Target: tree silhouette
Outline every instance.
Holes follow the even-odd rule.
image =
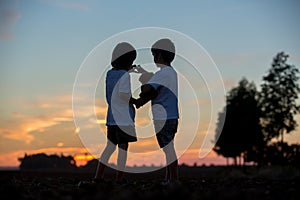
[[[226,106],[223,111],[224,112],[219,113],[219,119],[217,123],[216,146],[215,144],[214,150],[217,154],[221,155],[227,158],[231,156],[234,160],[234,164],[237,165],[237,158],[243,156],[248,161],[253,161],[252,155],[256,155],[261,151],[259,151],[263,146],[263,137],[260,126],[259,122],[260,116],[260,110],[258,106],[257,97],[257,91],[254,83],[249,83],[244,77],[239,83],[237,87],[232,89],[228,94],[226,98]],[[223,124],[221,120],[223,119],[226,111],[226,116],[223,128],[221,125]]]
[[[21,158],[17,159],[21,162],[20,167],[21,170],[46,170],[67,170],[74,169],[76,168],[76,164],[74,158],[71,156],[66,156],[60,155],[62,156],[54,155],[47,155],[43,153],[38,154],[29,155],[25,154],[23,158]]]
[[[290,65],[286,63],[288,55],[283,52],[280,52],[274,57],[271,68],[269,70],[267,75],[263,77],[263,82],[261,86],[260,99],[260,104],[262,111],[263,115],[261,120],[264,133],[267,141],[269,141],[273,138],[277,138],[281,137],[282,144],[284,140],[284,133],[289,133],[295,129],[297,125],[297,123],[294,118],[294,115],[300,112],[300,108],[297,104],[298,93],[300,92],[299,84],[297,82],[299,79],[299,71],[294,65]]]
[[[245,161],[254,161],[253,159],[259,154],[260,150],[263,146],[263,137],[259,123],[260,115],[260,110],[258,106],[257,97],[257,91],[254,83],[249,83],[244,77],[239,83],[237,87],[232,89],[228,94],[226,98],[226,108],[224,108],[223,112],[219,113],[219,120],[217,124],[216,144],[214,149],[218,154],[228,158],[228,157],[232,157],[234,160],[234,164],[237,165],[237,158],[243,156]],[[224,117],[226,111],[226,116],[223,128],[221,131],[222,120]]]
[[[289,145],[285,142],[284,143],[278,142],[270,144],[265,148],[265,156],[264,154],[266,164],[271,165],[283,165],[281,164],[287,165],[287,164],[296,166],[300,166],[300,146],[299,144],[295,144]]]
[[[257,92],[254,83],[249,83],[246,79],[242,79],[237,87],[232,89],[228,94],[226,100],[226,105],[223,111],[219,113],[215,138],[216,143],[214,150],[218,154],[227,158],[234,157],[234,163],[237,164],[237,158],[243,156],[245,161],[253,161],[259,164],[269,164],[273,165],[282,164],[288,164],[299,165],[299,160],[300,144],[292,144],[291,146],[284,142],[284,134],[289,133],[295,129],[297,125],[293,115],[300,113],[300,107],[297,103],[298,95],[300,91],[299,82],[299,70],[294,66],[286,63],[288,56],[284,52],[280,52],[274,57],[271,68],[269,70],[267,75],[263,77],[263,82],[261,85],[261,92]],[[281,138],[281,142],[271,143],[272,138]]]

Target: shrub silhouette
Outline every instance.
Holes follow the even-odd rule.
[[[62,156],[64,155],[59,156],[54,154],[55,155],[47,155],[44,153],[41,153],[37,154],[29,155],[25,154],[23,158],[21,158],[17,159],[21,162],[20,167],[21,170],[38,170],[42,169],[53,170],[64,170],[75,169],[76,167],[76,163],[73,157],[71,156]]]

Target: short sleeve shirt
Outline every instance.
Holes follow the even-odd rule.
[[[131,95],[131,86],[130,77],[129,73],[125,70],[109,70],[106,75],[106,98],[108,105],[107,116],[106,121],[106,125],[132,126],[134,126],[135,110],[132,104],[125,100],[120,97],[120,93],[125,93]]]
[[[158,120],[177,119],[179,118],[178,107],[178,83],[177,72],[171,66],[167,66],[167,67],[162,68],[153,75],[153,76],[148,82],[154,89],[158,91],[158,96],[154,99],[152,101],[152,110],[153,120]]]

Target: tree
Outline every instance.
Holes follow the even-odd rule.
[[[282,164],[289,165],[300,166],[300,145],[298,144],[293,144],[289,145],[288,143],[284,142],[283,144],[280,142],[275,142],[277,143],[268,144],[270,145],[266,146],[265,155],[265,160],[266,164],[273,165],[277,165]]]
[[[22,158],[17,159],[21,162],[20,167],[21,170],[37,170],[35,169],[42,170],[65,170],[76,169],[76,164],[74,158],[71,156],[62,156],[64,155],[59,156],[55,154],[53,155],[47,155],[43,153],[38,153],[40,154],[27,155],[27,154]]]
[[[281,137],[281,142],[283,145],[284,139],[284,133],[289,133],[295,129],[297,125],[297,123],[294,118],[294,115],[300,112],[300,108],[297,104],[298,93],[300,92],[299,84],[297,82],[299,79],[299,70],[293,65],[286,64],[288,55],[283,52],[280,52],[274,57],[271,68],[268,70],[268,74],[263,77],[263,82],[261,86],[260,100],[260,104],[263,114],[261,122],[266,141],[270,141],[272,139]]]
[[[221,155],[227,158],[231,156],[234,160],[235,165],[237,165],[237,158],[243,156],[257,154],[260,146],[263,145],[263,137],[259,121],[260,117],[260,108],[258,107],[257,94],[258,94],[254,83],[249,83],[244,77],[239,83],[237,87],[232,89],[228,94],[226,98],[226,106],[223,111],[219,113],[219,117],[217,125],[217,132],[215,137],[216,143],[214,150],[217,154]],[[226,116],[223,127],[220,126],[224,123],[222,121],[224,118],[226,112]],[[246,161],[251,161],[248,156]]]

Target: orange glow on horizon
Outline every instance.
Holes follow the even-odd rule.
[[[74,158],[75,161],[82,161],[80,160],[88,161],[94,159],[94,156],[93,156],[89,154],[85,153],[86,154],[75,155]]]
[[[68,147],[54,147],[52,148],[47,148],[29,151],[17,151],[9,153],[0,153],[0,166],[5,167],[16,167],[20,165],[18,158],[24,157],[25,153],[29,155],[40,153],[44,153],[48,155],[56,154],[61,155],[62,154],[66,156],[69,155],[73,156],[77,166],[83,166],[89,161],[96,158],[91,154],[87,152],[86,148]],[[213,164],[216,165],[226,165],[225,159],[221,157],[216,155],[213,151],[204,158],[199,160],[198,155],[199,151],[196,149],[188,149],[179,159],[179,164],[195,165],[193,164],[202,165],[202,164],[209,165]],[[141,159],[141,158],[137,159],[133,157],[128,158],[127,162],[127,166],[132,166],[153,165],[158,166],[162,165],[162,162],[154,156],[155,157],[149,157]],[[118,154],[115,152],[112,156],[110,160],[111,163],[115,163],[116,158]]]
[[[95,159],[94,156],[91,155],[87,153],[83,153],[85,154],[78,154],[74,156],[74,160],[76,161],[76,165],[77,167],[86,165],[88,161]]]

